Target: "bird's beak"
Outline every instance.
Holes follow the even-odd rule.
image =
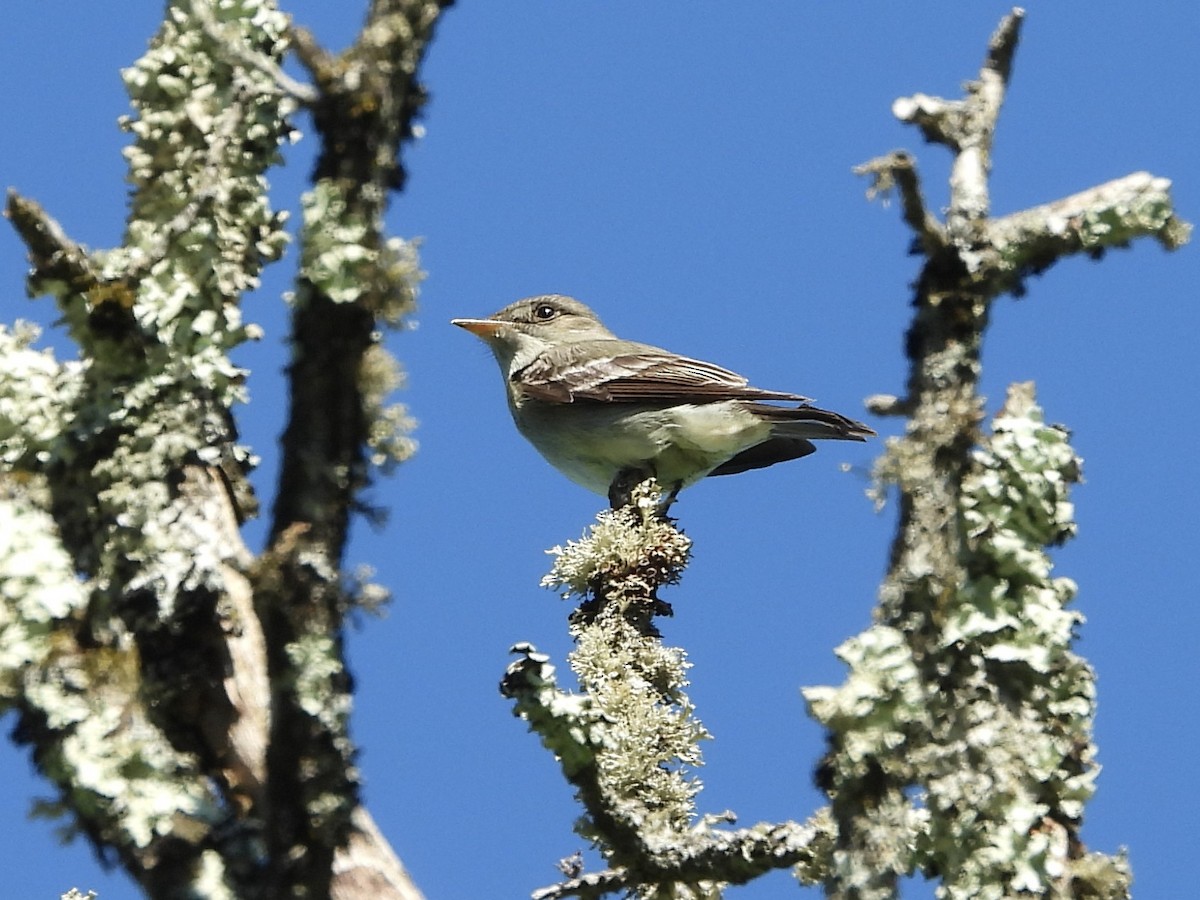
[[[458,326],[485,340],[496,337],[504,327],[504,323],[493,319],[456,318],[451,320],[451,324]]]

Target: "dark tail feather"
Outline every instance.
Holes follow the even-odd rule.
[[[772,437],[762,443],[741,452],[713,470],[709,475],[725,475],[738,473],[809,455],[817,449],[810,441],[823,439],[864,441],[876,433],[868,426],[837,413],[806,404],[796,407],[781,407],[758,403],[746,403],[747,407],[772,423]]]
[[[773,424],[773,437],[815,439],[850,440],[863,441],[877,433],[868,426],[835,412],[804,404],[797,407],[782,407],[759,403],[748,403],[746,407]]]
[[[735,474],[752,469],[761,468],[780,462],[803,457],[815,452],[816,448],[809,440],[786,438],[771,438],[764,442],[743,451],[725,462],[709,473],[710,476]]]

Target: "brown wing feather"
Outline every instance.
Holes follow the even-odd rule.
[[[808,398],[796,394],[753,388],[741,375],[710,363],[676,355],[648,345],[635,345],[632,351],[629,342],[586,341],[557,347],[539,356],[512,377],[526,396],[547,402],[566,403],[581,401],[608,402],[707,402],[731,399],[805,402]],[[609,342],[616,346],[604,348]]]

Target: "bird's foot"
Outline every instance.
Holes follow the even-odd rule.
[[[642,466],[630,467],[618,471],[611,483],[608,490],[608,498],[610,502],[610,507],[615,510],[634,505],[633,491],[637,486],[649,479],[654,478],[655,474],[652,466],[646,464]]]
[[[652,466],[648,463],[642,466],[626,468],[618,472],[609,487],[608,496],[611,508],[615,510],[630,506],[647,518],[647,510],[650,516],[667,520],[667,513],[682,486],[681,482],[676,482],[669,490],[665,490],[656,480],[656,474]]]

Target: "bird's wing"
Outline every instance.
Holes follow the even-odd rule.
[[[547,350],[513,375],[514,384],[525,397],[552,403],[595,402],[662,402],[671,403],[708,402],[731,399],[758,401],[766,400],[804,402],[809,398],[796,394],[753,388],[743,376],[713,364],[679,355],[652,346],[620,341],[583,341],[558,346]]]

